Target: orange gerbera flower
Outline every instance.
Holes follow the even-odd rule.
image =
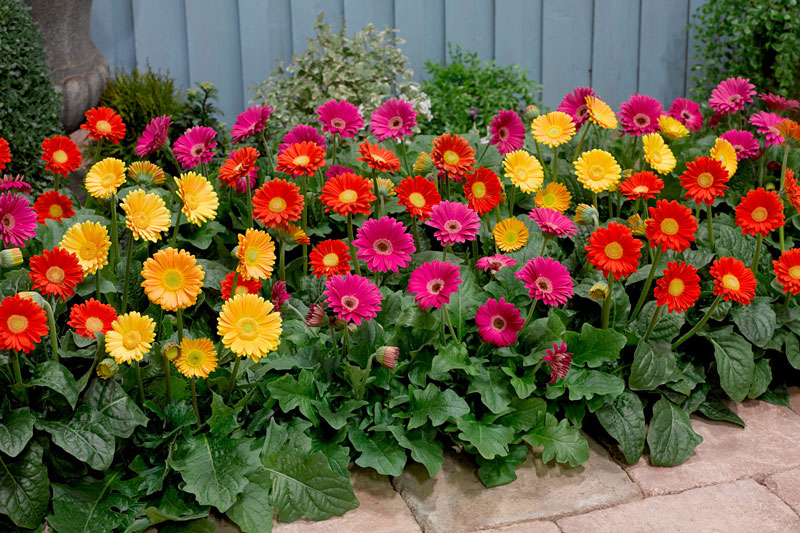
[[[65,218],[69,218],[75,215],[73,208],[71,198],[52,190],[44,193],[39,196],[34,203],[33,207],[37,215],[37,223],[44,224],[47,219],[52,219],[60,222]]]
[[[75,293],[75,288],[84,278],[83,270],[76,255],[61,248],[56,247],[51,250],[43,250],[42,254],[30,257],[30,269],[29,273],[33,288],[48,296],[53,295],[58,296],[64,301]]]
[[[277,163],[275,170],[295,176],[306,175],[310,177],[314,175],[317,169],[326,165],[325,158],[325,151],[312,141],[304,141],[300,143],[294,143],[278,154]]]
[[[75,143],[67,137],[61,135],[57,135],[50,138],[46,138],[42,143],[42,147],[43,153],[41,157],[47,164],[45,168],[49,171],[66,177],[68,173],[77,169],[80,165],[82,161],[81,154]]]
[[[351,257],[348,246],[344,241],[329,239],[322,242],[312,249],[309,255],[309,263],[312,267],[312,271],[319,279],[323,276],[334,276],[348,273],[351,268],[350,263]]]
[[[646,170],[632,174],[619,185],[619,190],[628,200],[647,199],[653,199],[663,190],[664,184],[662,180],[655,173]]]
[[[473,166],[475,163],[475,151],[465,139],[458,135],[446,133],[433,140],[433,148],[430,155],[436,168],[446,173],[450,179],[459,181],[466,175],[473,171]]]
[[[274,226],[291,221],[295,221],[301,218],[304,207],[304,200],[297,185],[282,179],[273,179],[266,182],[256,192],[252,200],[255,218],[267,226]]]
[[[795,143],[800,143],[800,124],[788,118],[785,118],[778,123],[776,127],[781,136],[784,138],[785,142],[793,141]]]
[[[605,276],[613,275],[617,279],[627,277],[636,271],[641,253],[642,242],[633,237],[631,229],[621,224],[613,222],[606,227],[596,229],[589,239],[589,243],[584,249],[587,253],[587,259],[598,270],[602,270]]]
[[[687,169],[680,177],[681,186],[687,190],[685,198],[695,200],[697,204],[704,203],[710,206],[718,196],[724,196],[724,191],[728,188],[727,183],[729,179],[728,172],[720,161],[709,156],[697,157],[693,162],[687,162]]]
[[[262,287],[262,283],[260,279],[255,278],[251,279],[245,279],[239,274],[237,281],[235,292],[235,295],[242,294],[259,294]],[[230,272],[221,283],[221,296],[224,302],[231,298],[231,290],[233,287],[233,280],[236,275],[236,272]]]
[[[287,223],[275,226],[275,228],[278,232],[281,238],[286,240],[286,242],[304,245],[310,245],[310,239],[302,228],[294,224]]]
[[[751,303],[755,296],[756,286],[756,280],[752,271],[740,260],[730,257],[724,257],[715,260],[710,268],[710,273],[714,279],[715,286],[713,291],[715,295],[723,295],[725,300],[733,300],[742,304],[747,305]]]
[[[785,171],[784,190],[787,198],[799,213],[800,211],[800,187],[792,169],[786,168]]]
[[[750,191],[743,197],[735,209],[736,224],[741,227],[744,235],[758,235],[765,236],[783,225],[785,220],[783,203],[776,191],[767,191],[762,187]]]
[[[655,207],[649,207],[650,217],[646,222],[646,236],[650,242],[650,247],[656,248],[660,246],[662,252],[669,250],[680,252],[688,248],[695,239],[698,224],[690,209],[674,201],[658,200]]]
[[[238,189],[241,191],[247,191],[247,182],[250,178],[250,174],[253,173],[253,183],[255,180],[255,171],[259,168],[254,165],[261,154],[254,148],[247,146],[233,151],[230,156],[225,162],[220,169],[218,175],[219,180],[229,187]],[[240,182],[244,184],[244,187],[239,187]]]
[[[86,302],[72,306],[70,313],[70,319],[67,324],[74,329],[76,333],[85,337],[94,338],[97,331],[105,334],[112,329],[112,324],[118,317],[114,308],[108,304],[104,304],[90,297]]]
[[[36,343],[40,343],[42,336],[48,334],[47,317],[43,308],[31,299],[25,298],[18,294],[7,297],[0,302],[0,349],[21,351],[27,354],[32,351]]]
[[[463,187],[464,193],[468,201],[469,206],[480,215],[487,213],[499,205],[501,201],[502,187],[500,180],[494,172],[487,168],[478,168],[474,173],[467,175],[466,181]]]
[[[441,203],[441,197],[434,183],[422,176],[404,178],[395,188],[399,203],[405,207],[408,214],[420,220],[425,220],[431,216],[432,207]]]
[[[372,187],[369,181],[361,176],[351,173],[345,173],[329,179],[322,188],[321,200],[325,207],[326,212],[332,210],[343,217],[354,214],[370,215],[370,204],[377,199],[372,192]]]
[[[700,296],[700,279],[695,268],[684,261],[678,262],[672,261],[667,264],[667,268],[663,271],[664,277],[657,280],[654,295],[657,300],[657,305],[662,306],[666,305],[670,313],[675,312],[681,313],[693,306]]]
[[[125,137],[126,127],[120,115],[115,111],[106,107],[96,107],[85,112],[86,122],[81,125],[80,128],[88,131],[88,136],[96,141],[103,139],[116,144]]]
[[[800,294],[800,248],[795,248],[783,252],[778,260],[773,260],[773,264],[774,270],[777,280],[783,288],[783,293],[790,293],[794,295]]]
[[[386,172],[393,173],[397,171],[401,165],[399,160],[391,150],[384,149],[377,145],[372,145],[366,139],[358,146],[361,156],[356,160],[366,162],[369,167],[380,172]]]

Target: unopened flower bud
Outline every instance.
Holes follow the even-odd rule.
[[[634,172],[634,170],[632,169],[625,169],[624,171],[623,169],[621,176],[621,180],[624,180],[630,177]]]
[[[769,171],[774,172],[779,172],[781,168],[781,164],[777,161],[773,160],[767,163],[767,167]]]
[[[529,120],[531,120],[539,116],[540,112],[537,106],[532,104],[527,106],[525,110],[526,116]]]
[[[345,322],[341,319],[337,318],[331,320],[331,325],[332,325],[334,329],[341,329],[345,326]]]
[[[325,319],[325,313],[323,307],[317,304],[313,303],[309,305],[309,310],[306,316],[305,320],[308,327],[320,327],[324,325]]]
[[[646,233],[646,226],[640,215],[638,213],[631,216],[627,219],[627,222],[632,231],[634,235],[644,236]]]
[[[26,299],[30,299],[37,303],[37,304],[45,309],[46,301],[40,293],[36,292],[29,291],[25,291],[18,293],[19,296]]]
[[[162,352],[163,355],[167,361],[174,361],[180,357],[181,350],[179,345],[175,343],[168,343],[163,347]]]
[[[354,323],[349,323],[347,324],[348,332],[351,334],[355,333],[357,330],[358,326]]]
[[[0,266],[7,268],[14,267],[22,264],[23,260],[22,251],[18,248],[11,248],[0,251]]]
[[[589,292],[589,296],[592,300],[597,301],[601,301],[605,300],[608,295],[608,285],[605,281],[601,281],[596,283],[590,288]]]
[[[575,222],[580,225],[587,226],[597,226],[599,223],[599,213],[597,209],[590,205],[586,204],[579,204],[576,209],[575,218]]]
[[[773,182],[769,182],[764,185],[764,186],[767,191],[775,191],[776,189],[776,187],[774,183]],[[787,201],[788,199],[788,195],[786,195],[787,197]]]
[[[118,365],[114,359],[110,358],[105,358],[98,363],[96,371],[97,375],[101,378],[106,380],[109,379],[115,375],[118,369]]]
[[[376,351],[376,358],[380,364],[389,369],[394,370],[400,352],[399,348],[391,346],[383,346]]]
[[[414,173],[420,175],[424,175],[430,173],[433,167],[432,160],[429,154],[424,152],[420,152],[413,166]]]

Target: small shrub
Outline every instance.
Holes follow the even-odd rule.
[[[185,101],[181,112],[174,117],[175,123],[174,132],[176,137],[183,133],[186,129],[196,126],[204,126],[213,128],[217,133],[215,140],[222,146],[216,151],[219,155],[226,150],[230,141],[229,134],[229,128],[218,119],[223,115],[217,104],[219,100],[219,91],[212,82],[198,82],[196,88],[187,89]]]

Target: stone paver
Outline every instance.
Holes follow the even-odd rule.
[[[760,481],[770,474],[800,466],[800,455],[797,444],[800,440],[800,416],[789,409],[758,401],[747,401],[741,404],[728,404],[747,423],[745,428],[726,423],[712,421],[699,417],[692,416],[693,427],[704,439],[687,462],[676,467],[660,468],[650,466],[645,457],[633,465],[625,467],[628,473],[643,491],[646,496],[674,493],[689,489],[751,477]]]
[[[561,533],[555,523],[547,521],[535,521],[533,522],[524,522],[503,527],[490,529],[478,530],[471,533]]]
[[[557,524],[564,533],[635,533],[697,533],[701,532],[780,533],[800,530],[800,518],[779,498],[765,487],[750,479],[695,489],[678,494],[654,497],[577,516],[568,517],[558,520]]]
[[[486,489],[475,475],[475,463],[466,455],[446,454],[442,470],[431,479],[424,468],[415,464],[407,467],[404,473],[393,480],[394,486],[403,496],[423,529],[427,533],[453,533],[504,527],[521,522],[552,518],[618,504],[640,498],[642,494],[619,466],[611,460],[607,452],[590,440],[591,457],[585,464],[575,468],[567,468],[552,464],[543,464],[538,453],[529,454],[527,461],[517,469],[517,480],[508,485]]]
[[[800,416],[800,387],[789,387],[788,391],[790,399],[790,408],[796,413]]]
[[[773,474],[766,479],[764,484],[798,513],[800,513],[800,468],[795,469]]]

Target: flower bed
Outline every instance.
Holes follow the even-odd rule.
[[[422,463],[433,476],[441,467],[445,450],[455,447],[475,457],[479,479],[488,487],[512,482],[530,447],[541,448],[544,460],[578,466],[589,458],[589,446],[580,429],[617,444],[626,461],[635,462],[646,451],[655,466],[685,462],[701,439],[691,428],[689,413],[742,424],[721,400],[755,398],[785,404],[785,384],[800,365],[800,311],[793,298],[800,290],[800,252],[793,247],[800,193],[793,171],[800,126],[780,114],[798,108],[798,102],[756,93],[746,79],[722,81],[709,102],[714,114],[705,121],[696,102],[678,98],[667,111],[650,96],[633,95],[616,114],[589,88],[578,88],[553,112],[533,117],[529,129],[514,111],[498,110],[488,139],[445,133],[437,137],[414,135],[416,111],[403,100],[389,99],[365,123],[357,108],[341,100],[319,108],[319,125],[297,125],[280,140],[266,137],[270,106],[256,106],[241,114],[232,130],[232,150],[217,144],[215,130],[197,125],[170,141],[170,117],[155,117],[139,139],[136,162],[102,157],[104,147],[124,137],[125,126],[113,110],[99,108],[86,113],[93,163],[84,177],[88,198],[82,206],[58,181],[82,163],[79,149],[66,137],[44,139],[42,156],[54,178],[53,188],[30,202],[28,182],[6,176],[2,188],[0,343],[5,388],[0,445],[1,524],[35,530],[45,519],[55,531],[138,531],[167,522],[197,528],[212,509],[225,514],[244,531],[264,531],[273,520],[324,519],[357,507],[347,471],[348,462],[398,476],[409,460]],[[14,151],[0,139],[0,171]],[[161,153],[173,163],[163,170],[147,160]]]

